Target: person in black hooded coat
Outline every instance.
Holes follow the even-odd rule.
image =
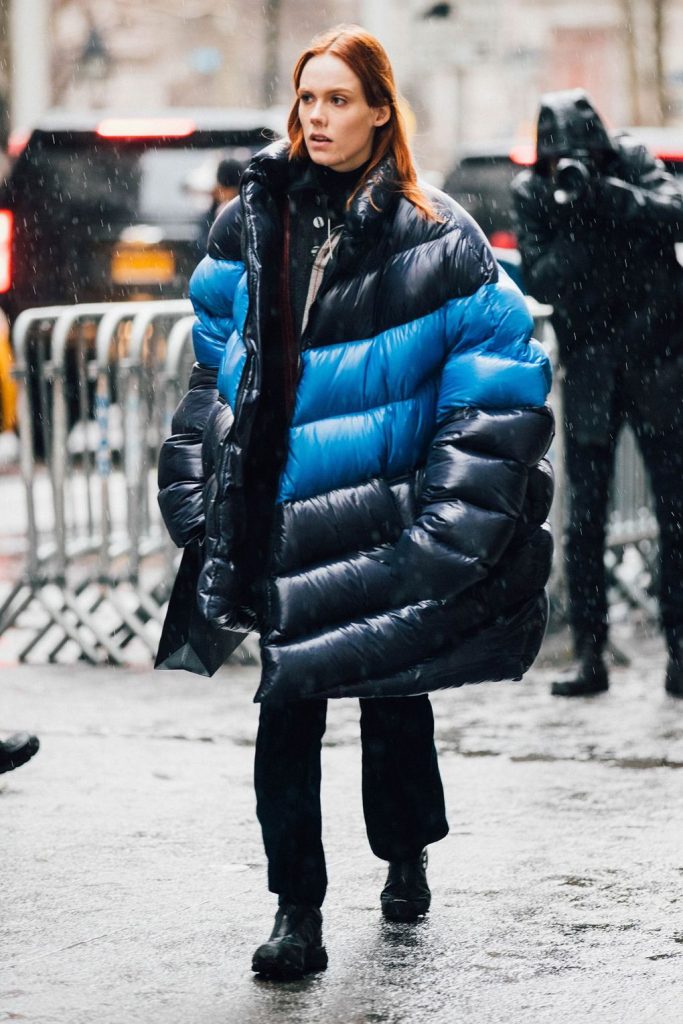
[[[519,229],[519,240],[526,285],[535,298],[552,304],[562,367],[565,446],[570,502],[565,548],[570,617],[579,667],[577,675],[553,683],[552,692],[560,696],[590,695],[609,688],[604,656],[608,626],[604,553],[609,484],[619,430],[627,421],[633,428],[651,478],[661,539],[660,612],[669,652],[665,686],[670,694],[683,697],[683,354],[683,270],[676,258],[675,243],[683,239],[683,188],[644,147],[628,135],[609,135],[590,99],[582,89],[544,95],[539,111],[535,167],[521,172],[512,184]]]
[[[211,233],[209,251],[192,278],[191,295],[198,315],[194,336],[197,364],[160,459],[160,503],[171,534],[180,546],[202,543],[203,559],[196,599],[209,629],[261,632],[262,671],[255,775],[257,805],[268,861],[269,887],[280,899],[273,934],[254,954],[253,970],[286,978],[326,966],[320,910],[328,883],[321,840],[320,753],[328,697],[360,696],[364,810],[371,849],[390,866],[381,902],[385,917],[412,921],[429,908],[425,847],[448,832],[427,691],[446,686],[522,676],[538,651],[547,617],[546,593],[552,547],[546,524],[553,484],[544,455],[552,435],[552,418],[545,404],[550,384],[549,358],[530,337],[532,324],[522,294],[498,269],[482,233],[458,206],[441,193],[418,185],[407,146],[389,60],[376,39],[357,27],[345,27],[316,40],[297,62],[288,140],[258,153],[242,177],[240,198],[222,211]]]

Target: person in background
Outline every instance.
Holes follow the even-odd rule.
[[[660,533],[660,615],[668,649],[665,688],[672,696],[683,697],[683,269],[675,256],[675,243],[683,240],[683,187],[633,137],[609,135],[591,99],[582,89],[544,95],[538,116],[536,164],[518,175],[512,185],[519,230],[518,235],[526,286],[535,299],[552,304],[562,373],[565,449],[570,503],[565,549],[570,619],[579,669],[552,684],[552,694],[566,697],[592,695],[609,689],[605,650],[608,634],[608,613],[604,556],[609,486],[620,429],[628,422],[635,433],[650,477]]]
[[[216,182],[212,194],[211,221],[212,223],[225,205],[239,194],[239,186],[244,167],[242,163],[233,159],[227,158],[220,161],[216,173]]]
[[[38,738],[25,732],[21,732],[11,735],[6,741],[0,741],[0,774],[10,771],[26,763],[37,753],[40,745]]]
[[[181,546],[201,542],[204,560],[196,588],[196,604],[209,630],[260,631],[262,676],[256,699],[261,705],[255,755],[256,803],[268,864],[268,887],[279,900],[272,934],[253,954],[252,970],[272,978],[289,978],[326,967],[321,908],[328,888],[320,806],[321,750],[329,698],[360,697],[363,806],[370,848],[389,868],[378,905],[391,921],[414,922],[430,909],[426,847],[446,836],[448,825],[434,739],[434,718],[427,691],[481,680],[519,678],[536,656],[545,626],[552,543],[545,525],[553,488],[544,456],[552,435],[549,359],[530,337],[533,325],[520,291],[500,272],[482,232],[450,198],[416,179],[389,58],[377,39],[357,26],[342,26],[314,40],[296,62],[287,137],[258,153],[243,174],[240,195],[223,209],[211,231],[208,253],[193,275],[190,291],[197,314],[193,337],[197,361],[159,461],[160,505],[171,536]]]
[[[218,215],[225,205],[239,194],[239,185],[244,168],[244,164],[237,160],[230,158],[225,158],[220,161],[216,170],[216,179],[211,194],[211,203],[206,213],[202,215],[201,228],[197,242],[198,248],[201,255],[205,254],[208,242],[209,233]]]

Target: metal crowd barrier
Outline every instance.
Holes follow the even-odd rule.
[[[172,414],[186,386],[194,356],[191,341],[192,311],[188,300],[45,307],[24,311],[14,325],[15,376],[19,390],[20,466],[26,498],[28,552],[23,575],[0,606],[0,634],[17,624],[23,626],[29,636],[17,657],[55,660],[66,643],[75,644],[79,655],[91,663],[148,660],[156,649],[177,555],[162,525],[156,501],[156,459],[161,442],[169,433]],[[617,559],[627,546],[656,539],[656,526],[642,464],[631,436],[626,432],[619,445],[608,542]],[[558,432],[550,454],[556,476],[556,496],[550,519],[559,555],[566,514],[560,389],[555,387],[552,397]],[[528,299],[537,337],[545,344],[557,366],[556,345],[549,319],[552,309]],[[550,586],[557,608],[564,605],[563,559],[556,556]],[[627,596],[632,603],[652,612],[652,600],[636,585]]]
[[[611,584],[628,606],[641,612],[645,618],[654,622],[658,620],[658,604],[652,592],[657,589],[659,566],[659,533],[654,507],[654,500],[646,470],[632,430],[628,427],[621,432],[617,447],[614,478],[612,484],[607,540],[606,561]]]
[[[15,376],[19,389],[20,466],[26,497],[28,551],[24,573],[0,607],[0,633],[22,624],[31,636],[18,654],[21,661],[39,649],[41,659],[54,660],[66,643],[75,644],[81,657],[92,663],[106,661],[120,664],[151,656],[156,649],[176,555],[160,520],[156,499],[156,456],[193,362],[191,339],[192,311],[188,300],[159,301],[46,307],[24,311],[14,325]]]

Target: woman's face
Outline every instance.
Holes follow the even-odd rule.
[[[298,91],[298,110],[308,154],[313,162],[340,172],[352,171],[366,163],[371,156],[375,129],[389,120],[390,114],[388,106],[374,108],[367,105],[359,78],[344,61],[328,52],[310,59],[303,68]]]

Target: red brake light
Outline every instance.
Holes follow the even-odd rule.
[[[519,143],[512,147],[509,154],[509,158],[513,163],[524,166],[532,166],[536,161],[536,146],[532,143]]]
[[[97,135],[106,138],[129,138],[127,139],[161,137],[163,138],[188,136],[195,131],[196,125],[192,120],[184,118],[110,118],[102,121],[97,128]]]
[[[13,215],[11,211],[7,210],[0,210],[0,293],[4,293],[8,291],[12,283],[12,249]]]
[[[7,153],[10,158],[15,158],[19,156],[25,148],[29,140],[30,135],[30,131],[24,129],[13,131],[9,136],[7,147]]]
[[[654,147],[653,150],[655,156],[664,161],[678,163],[683,161],[683,149],[667,150],[668,149]]]
[[[513,249],[517,248],[517,240],[516,235],[511,231],[503,230],[499,230],[492,233],[489,240],[491,245],[496,248]]]

